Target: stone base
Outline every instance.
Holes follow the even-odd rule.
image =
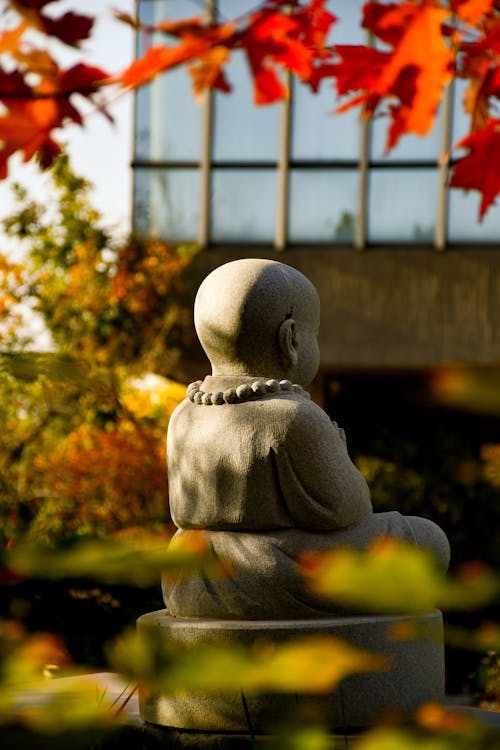
[[[265,734],[292,718],[325,725],[336,731],[367,727],[389,713],[409,717],[424,702],[444,702],[444,655],[441,612],[437,611],[420,617],[399,616],[327,618],[315,620],[243,621],[169,618],[165,609],[143,615],[137,622],[138,633],[161,649],[162,644],[180,648],[194,644],[221,647],[248,647],[257,641],[279,643],[306,636],[329,636],[344,640],[361,649],[389,656],[388,671],[355,674],[345,678],[336,690],[327,695],[289,694],[255,695],[227,694],[199,696],[142,694],[139,698],[141,715],[145,722],[183,730]],[[405,628],[416,636],[408,640],[394,639],[393,634],[398,628],[400,633]]]

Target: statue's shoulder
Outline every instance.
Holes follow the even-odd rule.
[[[287,421],[290,425],[297,429],[307,431],[308,427],[318,430],[330,430],[332,426],[330,419],[324,410],[314,402],[308,398],[293,395],[288,397],[279,396],[271,399],[267,402],[272,413],[272,419],[277,420],[281,419]]]
[[[169,426],[168,428],[170,432],[176,421],[182,418],[186,411],[190,409],[192,405],[191,401],[186,397],[177,405],[171,414],[169,420]]]

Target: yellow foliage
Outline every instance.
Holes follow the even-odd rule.
[[[179,570],[197,572],[203,571],[205,575],[219,575],[224,572],[223,564],[214,559],[208,546],[201,535],[187,544],[169,547],[169,534],[148,534],[143,532],[131,536],[125,535],[115,538],[83,540],[63,548],[52,548],[37,543],[21,542],[14,545],[4,556],[4,563],[10,572],[21,577],[40,578],[79,578],[99,580],[108,584],[126,584],[134,586],[149,586],[159,582],[161,574]]]
[[[175,408],[186,396],[186,386],[155,374],[149,373],[139,378],[129,378],[125,380],[122,386],[120,397],[123,404],[134,416],[140,419],[148,418],[166,424],[170,415]]]
[[[346,676],[352,673],[383,670],[388,667],[386,659],[379,655],[370,654],[332,637],[302,637],[289,642],[278,644],[262,640],[247,648],[232,646],[195,646],[181,650],[178,643],[160,642],[156,635],[150,640],[142,634],[128,633],[116,642],[112,651],[112,660],[119,670],[153,690],[198,693],[244,692],[248,694],[259,692],[309,693],[316,694],[329,692]]]
[[[463,566],[455,580],[450,580],[429,551],[390,538],[377,540],[366,550],[344,548],[305,556],[302,560],[302,569],[314,590],[343,604],[377,612],[387,612],[403,614],[422,614],[438,607],[466,609],[490,602],[500,591],[500,579],[485,566],[479,563]]]

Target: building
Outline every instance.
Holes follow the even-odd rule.
[[[439,157],[466,134],[467,120],[461,109],[462,89],[457,85],[450,89],[431,134],[427,138],[407,137],[387,156],[383,156],[386,126],[383,118],[360,124],[357,111],[332,116],[336,104],[331,82],[325,82],[318,96],[294,83],[290,100],[270,107],[254,108],[246,61],[234,58],[228,70],[235,87],[232,94],[210,93],[200,105],[193,100],[188,73],[184,69],[172,72],[137,92],[134,163],[134,215],[136,228],[176,241],[197,242],[206,248],[202,262],[206,270],[230,259],[252,255],[279,259],[301,269],[316,285],[322,301],[321,349],[322,365],[316,396],[328,405],[348,383],[358,382],[357,398],[373,382],[385,392],[419,404],[436,398],[435,368],[446,364],[493,367],[498,362],[500,351],[500,208],[492,208],[482,223],[477,223],[478,195],[447,189],[448,167]],[[332,9],[342,20],[332,28],[332,42],[364,43],[363,31],[358,24],[363,0],[332,0]],[[146,23],[200,13],[200,4],[193,0],[137,0],[138,14]],[[217,13],[233,15],[256,6],[254,0],[217,0]],[[138,54],[153,40],[139,32]]]

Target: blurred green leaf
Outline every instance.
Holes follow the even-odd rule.
[[[56,381],[68,381],[83,384],[88,376],[88,368],[71,356],[52,352],[41,353],[33,352],[0,352],[0,373],[7,373],[20,380],[32,382],[42,375]]]
[[[54,734],[70,730],[91,728],[95,729],[108,727],[111,723],[116,723],[119,718],[113,704],[90,676],[79,676],[75,678],[60,678],[40,680],[18,686],[8,694],[3,696],[0,712],[0,723],[19,723],[40,732]]]
[[[337,747],[330,732],[324,727],[316,726],[304,726],[296,725],[291,716],[288,728],[277,731],[272,735],[261,739],[258,746],[265,750],[333,750],[333,746]]]
[[[463,745],[454,737],[439,736],[423,737],[415,734],[408,730],[404,730],[389,728],[379,728],[370,732],[361,738],[357,746],[357,750],[456,750]],[[473,750],[473,746],[468,745],[469,749]]]
[[[91,674],[60,678],[51,677],[69,668],[70,660],[69,655],[62,641],[54,635],[42,633],[28,635],[19,623],[1,620],[0,625],[0,724],[20,724],[39,731],[55,733],[70,729],[102,727],[114,720],[117,710],[107,697],[106,693]]]
[[[304,637],[280,644],[262,640],[254,643],[252,647],[194,645],[190,647],[182,646],[155,631],[149,636],[128,632],[115,642],[110,654],[112,663],[121,672],[156,691],[188,691],[197,693],[230,692],[292,692],[322,693],[330,691],[345,677],[351,673],[383,670],[389,666],[384,657],[359,650],[340,640],[329,637]]]
[[[105,539],[83,540],[67,547],[53,548],[37,543],[19,542],[3,554],[3,566],[16,575],[24,577],[65,579],[70,578],[89,578],[109,584],[120,583],[143,587],[159,583],[161,574],[178,571],[201,571],[213,575],[221,574],[223,570],[220,563],[215,561],[201,533],[192,532],[183,544],[168,547],[168,538],[144,535],[139,540]]]
[[[498,595],[500,588],[500,578],[480,562],[463,567],[455,579],[449,578],[430,552],[406,543],[388,538],[378,540],[365,550],[342,548],[323,553],[312,553],[301,560],[304,574],[308,579],[313,590],[344,605],[357,607],[368,611],[413,614],[421,614],[439,607],[450,609],[471,609],[492,602]]]

